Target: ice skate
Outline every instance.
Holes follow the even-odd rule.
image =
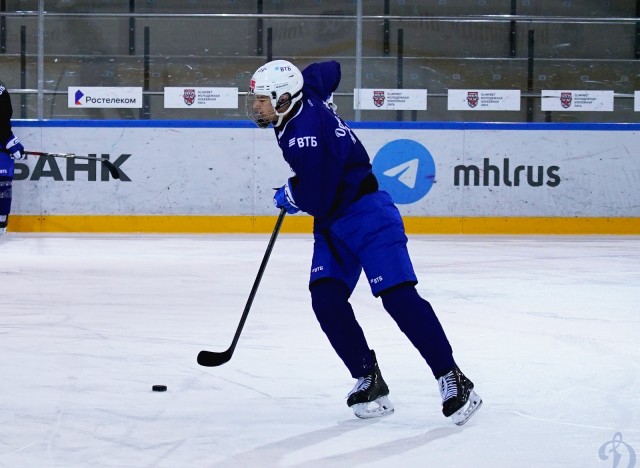
[[[363,419],[379,417],[389,415],[394,412],[394,408],[388,397],[389,389],[383,378],[374,355],[375,366],[373,372],[363,377],[360,377],[354,387],[349,393],[347,397],[347,405],[352,408],[356,416]]]
[[[456,365],[450,372],[438,379],[439,388],[442,397],[443,405],[442,411],[445,417],[450,417],[456,425],[460,426],[466,423],[482,405],[482,398],[474,392],[474,384],[462,373]]]

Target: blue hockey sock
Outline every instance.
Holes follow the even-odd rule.
[[[344,283],[332,278],[325,278],[312,283],[310,287],[313,309],[317,319],[335,351],[347,367],[353,378],[358,378],[369,374],[374,368],[374,360],[363,332],[355,317],[353,310],[349,302],[350,291]]]
[[[409,283],[405,283],[382,292],[380,296],[385,308],[396,322],[401,330],[418,350],[429,366],[433,374],[437,378],[449,372],[455,365],[452,354],[452,350],[445,333],[430,303],[420,296],[413,285]]]
[[[0,177],[0,216],[8,216],[10,213],[11,204],[12,200],[12,179],[7,177]]]

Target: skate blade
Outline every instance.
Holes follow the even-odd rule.
[[[382,396],[371,402],[367,403],[359,403],[352,406],[354,413],[358,418],[365,419],[387,416],[394,412],[394,408],[387,396]]]
[[[469,396],[468,403],[455,413],[451,417],[453,421],[456,425],[461,426],[465,424],[475,413],[482,405],[482,401],[481,397],[472,390]]]

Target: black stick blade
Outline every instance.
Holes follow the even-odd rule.
[[[228,351],[220,352],[202,351],[198,354],[197,359],[198,364],[202,366],[209,367],[216,367],[226,363],[231,359],[232,355],[232,350],[226,350]]]

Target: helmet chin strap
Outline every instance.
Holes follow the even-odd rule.
[[[291,107],[289,105],[283,112],[279,112],[277,111],[291,102],[289,101],[285,101],[287,102],[282,103],[275,108],[274,107],[274,112],[275,114],[278,118],[277,122],[274,123],[274,126],[277,127],[281,124],[284,118],[288,113]]]
[[[284,118],[286,114],[277,113],[276,111],[276,115],[278,116],[278,120],[274,123],[273,124],[274,127],[278,127],[281,125]]]
[[[295,104],[300,98],[296,99],[301,93],[301,91],[297,91],[293,96],[291,96],[286,100],[277,104],[274,107],[274,112],[278,119],[274,126],[277,127],[281,124],[285,116],[291,111]],[[279,110],[285,106],[287,106],[285,110],[281,113]]]

